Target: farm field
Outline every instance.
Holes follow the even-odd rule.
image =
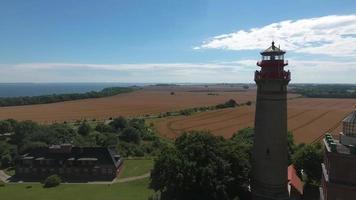
[[[239,102],[254,101],[255,97],[255,90],[248,90],[244,91],[240,90],[228,88],[230,90],[220,89],[214,89],[214,95],[208,95],[212,90],[192,88],[187,87],[183,89],[179,87],[175,88],[162,88],[155,89],[149,88],[129,93],[121,94],[114,96],[95,99],[90,99],[47,104],[23,106],[5,107],[0,107],[0,119],[5,119],[12,118],[18,120],[31,120],[42,123],[48,123],[79,120],[84,119],[95,119],[99,120],[117,116],[134,117],[138,117],[150,114],[159,114],[160,112],[175,111],[187,108],[210,105],[214,105],[223,103],[230,99],[235,99]],[[174,95],[170,94],[174,91]]]
[[[239,103],[243,103],[247,101],[255,101],[256,90],[251,86],[247,91],[240,86],[222,85],[209,86],[193,86],[145,87],[144,89],[137,91],[104,98],[62,102],[58,103],[24,106],[4,107],[0,107],[0,119],[5,119],[12,118],[18,120],[31,120],[42,123],[48,123],[89,119],[103,120],[112,117],[122,116],[127,117],[141,117],[147,115],[156,115],[162,112],[172,111],[176,111],[188,108],[220,104],[225,102],[230,99],[234,99]],[[353,110],[356,105],[356,99],[301,98],[298,94],[288,94],[288,129],[294,132],[296,142],[312,142],[324,133],[331,130],[333,134],[337,134],[341,130],[340,122],[344,116]],[[254,104],[251,106],[247,106],[197,113],[190,116],[173,116],[165,118],[153,119],[152,121],[160,134],[169,138],[175,138],[183,132],[191,130],[210,130],[213,134],[229,137],[238,130],[245,127],[253,126],[254,120]]]
[[[331,132],[335,135],[341,131],[341,125],[340,121],[350,112],[353,110],[356,104],[356,100],[350,99],[325,99],[303,98],[294,98],[288,100],[288,129],[293,131],[294,136],[297,143],[309,143],[319,139],[320,136],[326,132]],[[210,130],[213,134],[223,136],[227,138],[232,136],[233,133],[240,129],[247,127],[252,127],[254,122],[254,105],[250,106],[246,106],[226,109],[194,114],[190,116],[181,116],[158,119],[152,121],[159,133],[164,136],[170,138],[174,138],[180,135],[182,132],[192,130]]]

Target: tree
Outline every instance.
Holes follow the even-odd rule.
[[[78,133],[83,136],[85,136],[89,135],[89,134],[91,131],[91,127],[88,123],[84,122],[79,126],[78,131]]]
[[[101,133],[105,133],[104,132],[108,133],[110,132],[114,132],[113,128],[111,126],[104,123],[98,123],[95,128],[95,130]]]
[[[14,133],[11,137],[11,142],[19,147],[20,147],[24,144],[26,140],[28,140],[30,136],[34,133],[40,129],[39,125],[34,122],[30,121],[24,121],[22,122],[18,122],[15,128]]]
[[[249,157],[244,149],[236,143],[227,141],[221,137],[216,137],[207,132],[189,132],[177,138],[173,147],[167,147],[163,150],[154,163],[154,167],[151,173],[151,180],[150,187],[156,191],[160,192],[162,200],[170,199],[179,200],[184,199],[188,200],[199,199],[213,200],[217,199],[221,200],[228,199],[232,199],[238,195],[242,195],[243,190],[247,191],[248,179],[248,175],[250,170],[249,163]]]
[[[293,156],[293,163],[298,171],[303,170],[307,177],[307,182],[321,183],[320,182],[322,170],[321,168],[321,164],[323,160],[323,151],[322,147],[320,143],[316,143],[318,144],[310,144],[302,146],[301,148],[297,150]]]
[[[135,143],[137,144],[140,143],[141,138],[140,133],[137,129],[132,127],[127,127],[129,128],[125,128],[119,136],[119,139],[124,140],[122,141]]]
[[[10,122],[5,120],[4,121],[0,121],[0,134],[8,133],[13,131],[13,128]]]
[[[127,121],[124,117],[120,116],[121,117],[115,118],[111,123],[110,121],[110,126],[112,126],[114,130],[119,131],[117,130],[121,130],[127,127],[128,126],[128,122]]]
[[[1,155],[1,161],[0,159],[1,167],[7,168],[5,167],[9,167],[12,160],[11,156],[9,155],[11,154],[4,154],[6,155]]]
[[[47,177],[44,182],[44,186],[43,187],[47,188],[51,187],[55,187],[59,185],[60,185],[61,181],[61,178],[57,175],[52,175],[48,177]]]

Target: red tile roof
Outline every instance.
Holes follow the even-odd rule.
[[[291,166],[288,166],[288,184],[289,184],[293,187],[301,194],[303,194],[303,183],[298,176],[295,169],[293,165],[289,165]]]

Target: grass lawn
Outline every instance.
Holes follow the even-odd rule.
[[[133,159],[131,160],[124,160],[124,163],[121,169],[122,170],[119,175],[119,178],[125,178],[130,177],[143,175],[150,172],[150,171],[153,167],[153,160],[151,159]]]
[[[0,199],[3,200],[97,200],[101,199],[106,200],[147,200],[150,195],[153,194],[153,191],[147,188],[149,182],[148,178],[144,179],[125,183],[117,183],[112,185],[86,184],[63,184],[57,187],[44,189],[41,184],[8,184],[4,187],[0,187]],[[28,186],[32,186],[32,188],[28,188]]]

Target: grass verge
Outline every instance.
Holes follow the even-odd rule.
[[[124,160],[124,163],[121,169],[122,170],[119,175],[119,178],[125,178],[139,176],[149,173],[153,167],[153,159],[126,159],[128,160]]]
[[[148,189],[149,180],[147,177],[146,179],[138,180],[130,182],[124,183],[118,183],[110,185],[104,184],[63,184],[57,187],[51,188],[43,188],[41,184],[8,184],[4,187],[0,187],[0,194],[1,200],[50,200],[96,200],[100,199],[111,200],[147,200],[149,196],[153,194],[152,190]]]

